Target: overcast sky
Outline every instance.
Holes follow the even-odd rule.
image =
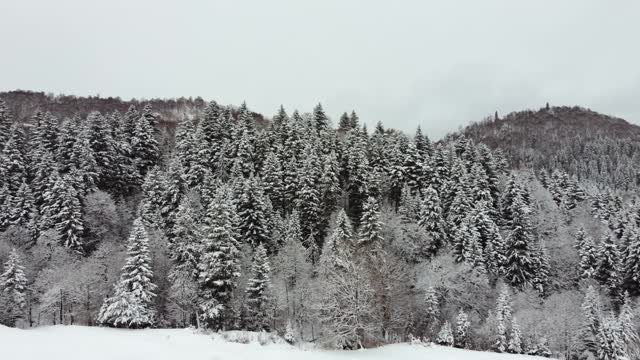
[[[581,105],[640,124],[640,1],[566,1],[476,1],[384,1],[362,0],[202,1],[116,0],[102,1],[0,0],[0,90],[24,89],[79,95],[119,96],[123,98],[198,96],[227,104],[240,104],[244,99],[253,110],[271,116],[282,103],[290,113],[295,108],[308,112],[320,101],[335,122],[341,112],[353,109],[370,125],[382,120],[386,125],[412,132],[418,124],[434,138],[474,120],[479,120],[497,110],[502,114],[526,108],[540,108],[547,101],[552,105]]]

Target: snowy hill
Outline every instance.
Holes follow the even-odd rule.
[[[400,344],[384,346],[380,348],[357,351],[328,351],[313,349],[306,350],[285,344],[272,344],[263,346],[257,343],[243,344],[228,342],[220,335],[213,336],[195,333],[188,329],[169,329],[131,330],[73,326],[63,326],[43,327],[30,330],[22,330],[0,326],[0,344],[2,359],[38,360],[42,359],[55,360],[138,360],[143,359],[166,360],[177,359],[200,360],[219,360],[228,359],[235,360],[254,359],[271,360],[298,359],[303,358],[311,360],[336,360],[359,359],[365,360],[387,359],[420,360],[424,359],[437,360],[497,360],[539,359],[530,356],[477,352],[437,346],[428,347],[416,345]]]

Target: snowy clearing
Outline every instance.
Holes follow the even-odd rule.
[[[61,326],[43,327],[27,330],[8,328],[0,325],[0,352],[2,359],[21,360],[63,360],[137,360],[146,359],[167,360],[172,359],[201,360],[288,359],[334,360],[361,359],[443,360],[542,359],[537,357],[469,351],[437,346],[428,347],[417,345],[402,344],[390,345],[375,349],[355,351],[327,351],[315,349],[306,350],[286,344],[272,344],[263,346],[257,343],[243,344],[228,342],[220,335],[208,335],[196,333],[189,329],[165,329],[131,330],[74,326]]]

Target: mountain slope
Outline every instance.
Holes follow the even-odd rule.
[[[638,173],[640,169],[640,127],[618,118],[612,117],[579,107],[561,107],[545,107],[537,111],[530,110],[511,113],[503,118],[494,118],[469,125],[463,130],[463,134],[494,149],[502,149],[514,168],[530,167],[536,170],[560,168],[578,177],[580,181],[593,183],[601,186],[606,185],[623,190],[629,190],[640,184]]]

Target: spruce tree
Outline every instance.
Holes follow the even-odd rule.
[[[304,238],[317,233],[321,208],[320,200],[321,202],[320,193],[318,187],[318,167],[319,163],[317,155],[312,146],[309,144],[305,150],[304,158],[302,166],[299,170],[298,186],[298,191],[296,195],[296,207],[299,213]]]
[[[238,236],[234,228],[238,221],[235,209],[229,196],[230,188],[221,185],[216,191],[212,200],[209,204],[205,216],[202,233],[200,261],[198,265],[199,275],[198,281],[201,312],[200,316],[204,326],[213,329],[222,329],[230,320],[230,309],[231,293],[237,286],[236,280],[240,275],[239,262],[240,258]]]
[[[281,214],[285,213],[284,171],[283,172],[282,160],[280,157],[281,150],[278,146],[278,150],[269,152],[266,156],[262,171],[262,181],[264,188],[264,192],[270,199],[275,210]]]
[[[141,218],[137,218],[134,222],[132,230],[128,240],[126,262],[122,269],[120,279],[114,287],[115,293],[112,297],[105,299],[98,316],[98,322],[105,326],[134,328],[145,328],[155,324],[155,311],[153,307],[153,301],[157,287],[153,282],[153,272],[151,266],[151,260],[148,237]]]
[[[359,235],[359,240],[358,244],[362,247],[367,247],[369,254],[380,252],[382,249],[383,244],[382,227],[382,223],[380,220],[380,213],[378,204],[375,198],[369,196],[363,207],[362,218],[360,222]]]
[[[270,266],[265,247],[260,245],[255,249],[252,264],[251,277],[246,288],[247,300],[247,319],[249,330],[258,331],[267,331],[271,328],[269,323],[270,317],[268,310],[270,300],[270,289],[271,285],[270,278]]]
[[[460,348],[467,348],[468,344],[470,323],[468,317],[467,313],[462,309],[460,309],[458,314],[456,318],[456,325],[454,337],[454,341],[455,347]]]
[[[534,240],[529,217],[529,209],[524,203],[519,196],[514,199],[511,224],[512,228],[505,241],[505,263],[504,268],[506,280],[514,287],[522,288],[531,285],[537,269],[534,257],[535,253],[533,248]]]
[[[155,137],[155,131],[145,116],[141,116],[135,123],[133,136],[130,140],[132,156],[140,176],[144,177],[150,169],[154,167],[159,162],[160,154],[157,141]]]
[[[242,239],[255,248],[261,244],[270,252],[274,251],[269,225],[270,217],[273,215],[268,212],[265,201],[266,199],[261,185],[256,177],[251,177],[238,183],[235,193],[235,204],[239,221],[238,227]]]
[[[627,229],[623,238],[624,241],[627,245],[621,261],[621,269],[623,280],[624,289],[634,296],[640,294],[640,229],[634,224]],[[596,263],[598,255],[602,254],[595,254],[595,246],[592,246],[592,250],[591,256],[593,260],[593,271],[595,274]]]
[[[511,334],[508,345],[507,352],[515,354],[519,354],[523,353],[522,342],[520,330],[519,326],[517,324],[515,316],[511,323]]]
[[[332,233],[325,242],[322,251],[320,261],[323,271],[327,271],[331,269],[346,269],[348,260],[352,258],[355,247],[354,231],[351,222],[344,209],[341,209],[338,213],[336,219],[336,223]]]
[[[0,277],[0,305],[4,305],[0,309],[4,314],[0,313],[0,320],[8,326],[15,326],[15,320],[21,317],[27,304],[27,279],[24,272],[24,268],[17,250],[13,248],[9,255],[8,259],[4,265],[4,270]]]
[[[450,323],[446,320],[439,332],[435,341],[436,344],[444,346],[453,346],[454,342],[453,331],[452,331]]]
[[[199,224],[196,219],[197,215],[189,200],[185,198],[181,202],[177,210],[175,224],[171,230],[171,236],[168,237],[170,255],[175,265],[175,270],[184,272],[194,279],[197,279],[198,271],[197,267],[200,259],[200,244],[201,236]]]
[[[0,151],[9,138],[11,125],[13,120],[9,110],[4,100],[0,98]]]
[[[437,191],[431,187],[426,189],[420,208],[420,218],[418,224],[426,230],[430,238],[429,253],[433,255],[444,245],[445,238],[444,231],[444,221],[442,215],[442,210],[439,197]]]
[[[619,295],[621,277],[620,261],[621,257],[618,247],[613,238],[610,234],[605,235],[598,248],[598,258],[595,270],[594,278],[601,284],[606,287],[610,295],[614,296]]]
[[[22,126],[16,123],[11,128],[9,138],[0,154],[0,179],[7,188],[9,194],[15,195],[21,185],[28,177],[28,163],[25,151],[25,137]]]
[[[498,352],[504,352],[508,349],[507,335],[507,325],[511,319],[512,314],[510,293],[508,288],[505,284],[497,300],[496,310],[495,314],[497,325],[497,329],[496,340],[493,348]]]
[[[584,229],[580,228],[576,235],[576,246],[580,260],[579,261],[579,266],[580,276],[585,279],[592,278],[595,274],[597,263],[596,247],[593,238],[584,233]]]

